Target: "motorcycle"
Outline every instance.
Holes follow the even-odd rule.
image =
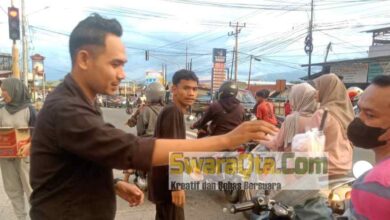
[[[270,199],[270,191],[266,190],[262,191],[249,190],[241,191],[239,203],[231,205],[230,209],[225,208],[224,212],[228,211],[233,214],[242,212],[247,219],[251,218],[251,219],[255,218],[259,220],[268,219],[294,219],[294,208],[277,201]],[[332,211],[332,219],[339,220],[348,219],[345,214],[349,212],[349,201],[351,193],[351,189],[352,185],[358,177],[373,167],[371,164],[365,161],[358,161],[353,166],[353,177],[346,177],[330,181],[329,183],[330,189],[329,191],[322,191],[322,193],[328,194],[328,200],[327,202],[328,206]]]
[[[344,214],[349,212],[349,202],[351,194],[352,186],[356,179],[358,179],[361,175],[365,173],[373,167],[369,162],[365,161],[358,161],[354,163],[352,171],[353,177],[346,178],[333,181],[328,184],[332,187],[328,193],[328,199],[327,203],[329,208],[332,210],[333,218],[338,220],[345,219]]]
[[[134,111],[135,106],[134,102],[127,102],[126,105],[126,112],[128,115],[132,115]]]
[[[231,203],[236,203],[240,201],[240,199],[243,195],[243,190],[240,190],[236,189],[234,190],[226,190],[224,191],[226,199]],[[242,147],[237,150],[239,154],[249,153],[253,150],[258,146],[258,143],[254,142],[248,142],[250,143],[243,144]],[[237,177],[240,178],[242,177]]]
[[[123,172],[125,175],[124,180],[127,182],[129,182],[129,179],[131,175],[134,175],[134,177],[132,180],[132,181],[137,187],[143,191],[147,191],[147,174],[143,171],[128,169],[130,170],[124,170]]]
[[[270,191],[265,189],[264,195],[256,197],[250,200],[241,203],[233,204],[230,209],[224,208],[224,212],[228,211],[232,214],[235,214],[241,212],[251,211],[255,214],[259,216],[259,219],[268,219],[272,220],[277,219],[293,219],[295,215],[293,207],[289,206],[277,201],[270,199],[269,194],[270,196]]]
[[[244,190],[240,190],[237,195],[237,200],[234,201],[234,203],[238,202],[239,203],[244,203],[252,200],[257,197],[265,196],[264,191],[262,191],[251,189],[246,189]],[[264,152],[269,151],[265,146],[260,144],[256,144],[255,146],[251,146],[253,147],[246,149],[250,151],[245,152],[247,153]],[[250,219],[251,214],[252,216],[252,210],[250,209],[245,210],[241,211],[246,219]],[[263,215],[266,215],[266,213],[263,213]]]

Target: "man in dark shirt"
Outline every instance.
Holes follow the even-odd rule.
[[[197,96],[198,79],[194,72],[187,70],[179,70],[174,75],[172,80],[173,82],[172,90],[173,98],[173,103],[165,107],[161,112],[158,117],[156,125],[155,134],[155,138],[180,139],[186,139],[186,129],[184,119],[184,114],[194,102]],[[149,199],[156,204],[156,220],[177,220],[184,219],[184,211],[183,207],[185,202],[185,194],[183,190],[170,191],[168,185],[169,179],[168,166],[157,166],[152,169],[148,177],[149,193]]]
[[[239,144],[252,139],[265,139],[266,133],[274,133],[276,128],[266,123],[246,123],[226,135],[193,141],[144,138],[139,138],[115,128],[110,124],[104,122],[100,109],[96,105],[96,94],[112,95],[117,91],[121,80],[125,79],[124,65],[127,61],[125,47],[121,40],[122,28],[118,21],[114,19],[105,19],[97,14],[93,14],[79,23],[71,33],[69,45],[72,64],[71,73],[66,76],[63,82],[47,98],[42,109],[39,113],[32,140],[31,156],[30,180],[33,191],[30,199],[31,205],[30,215],[32,220],[53,219],[59,220],[64,219],[93,220],[97,219],[112,220],[115,216],[115,192],[132,205],[139,205],[143,199],[143,193],[134,186],[123,181],[119,181],[114,184],[112,169],[132,169],[149,170],[152,165],[162,165],[168,163],[169,151],[216,151],[229,147],[233,149]]]
[[[244,121],[245,112],[244,108],[236,97],[238,92],[238,87],[235,82],[230,81],[226,81],[220,86],[218,93],[218,101],[211,104],[206,111],[202,118],[200,119],[191,126],[192,129],[200,129],[204,128],[207,123],[211,121],[210,128],[211,135],[219,135],[227,133],[232,130]]]

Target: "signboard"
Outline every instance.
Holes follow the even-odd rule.
[[[226,49],[216,48],[214,48],[213,51],[213,63],[226,63]]]
[[[211,80],[212,84],[212,90],[215,91],[217,90],[226,79],[225,65],[226,61],[226,49],[214,48],[213,51],[213,59],[212,78]]]
[[[0,72],[4,71],[5,72],[10,72],[12,68],[12,56],[9,54],[0,54]]]
[[[45,58],[39,54],[34,54],[34,55],[30,57],[32,61],[33,70],[32,68],[32,70],[35,75],[42,76],[44,75],[44,71],[43,62]]]
[[[152,83],[157,82],[161,83],[163,86],[164,81],[164,77],[162,72],[158,71],[146,71],[146,75],[145,84],[148,85]]]
[[[343,82],[346,83],[365,83],[367,82],[368,64],[369,63],[342,63],[338,64],[332,65],[330,71],[338,75],[343,76]]]
[[[370,84],[374,78],[379,75],[390,75],[390,62],[382,61],[384,62],[370,63],[368,69],[368,75],[367,80]]]

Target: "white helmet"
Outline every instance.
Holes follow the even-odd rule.
[[[163,85],[157,82],[155,82],[148,85],[145,91],[146,99],[149,102],[154,102],[163,101],[165,97],[165,89]]]
[[[363,92],[363,90],[358,87],[351,87],[347,89],[347,93],[349,98],[350,98],[351,101],[357,100]]]

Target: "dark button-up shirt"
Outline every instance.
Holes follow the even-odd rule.
[[[33,191],[30,199],[32,205],[30,215],[33,220],[60,219],[80,219],[84,220],[95,219],[102,219],[107,220],[114,219],[116,207],[112,168],[123,169],[133,168],[147,171],[151,165],[151,160],[154,147],[154,139],[141,139],[117,129],[112,125],[104,122],[99,108],[91,104],[71,76],[67,75],[63,83],[58,86],[48,97],[38,116],[34,134],[32,139],[30,180]]]

